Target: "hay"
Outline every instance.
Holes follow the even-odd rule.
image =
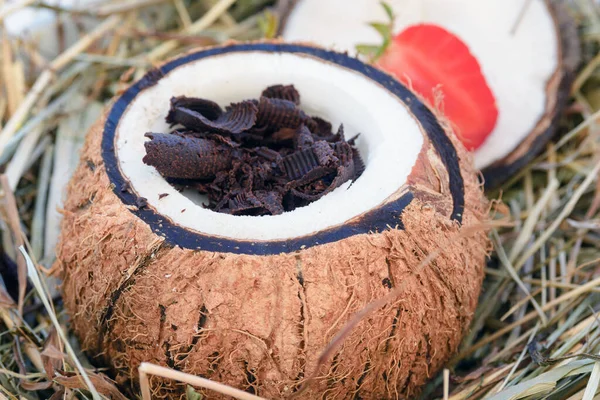
[[[559,399],[594,399],[600,380],[600,315],[600,180],[597,175],[600,164],[600,7],[591,0],[575,0],[568,2],[579,23],[585,58],[572,92],[574,100],[563,119],[563,135],[547,147],[545,152],[499,189],[487,195],[505,203],[496,209],[496,218],[511,225],[498,228],[493,235],[496,250],[486,270],[486,279],[472,327],[447,370],[427,384],[421,398],[478,399],[517,399],[525,397]],[[0,150],[0,171],[7,173],[0,194],[0,227],[4,252],[18,261],[21,274],[27,273],[25,258],[18,256],[17,247],[23,244],[42,278],[48,277],[57,235],[56,208],[61,206],[55,189],[62,186],[74,167],[73,158],[90,123],[98,117],[98,107],[162,59],[197,45],[220,43],[230,39],[250,39],[262,36],[261,26],[273,31],[271,15],[263,12],[271,2],[262,0],[214,1],[159,1],[141,0],[124,3],[116,0],[81,10],[52,9],[64,19],[92,21],[93,28],[79,33],[79,39],[53,60],[44,58],[45,52],[26,40],[3,37],[0,85]],[[94,369],[79,350],[76,340],[69,332],[53,279],[42,279],[43,287],[21,287],[27,293],[22,304],[16,304],[6,292],[17,288],[0,285],[0,398],[57,399],[71,394],[78,398],[120,398],[116,386],[101,371]],[[20,7],[50,7],[39,1],[17,1],[0,16],[0,21]],[[46,308],[50,308],[72,345],[67,347],[55,330]],[[38,290],[44,290],[51,307],[44,307]],[[86,369],[88,379],[83,380],[74,358]],[[200,398],[191,386],[187,398]],[[70,346],[76,356],[66,354]]]

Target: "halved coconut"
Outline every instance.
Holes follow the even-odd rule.
[[[98,361],[109,365],[121,384],[135,384],[136,370],[142,360],[157,363],[273,398],[289,397],[316,368],[320,353],[354,313],[398,287],[404,287],[399,297],[361,322],[330,361],[319,370],[304,396],[314,399],[326,394],[380,399],[412,394],[445,363],[456,349],[471,319],[481,286],[487,243],[486,233],[462,234],[463,227],[479,225],[485,217],[486,204],[469,156],[454,136],[448,136],[433,114],[411,92],[387,74],[346,55],[308,46],[273,43],[236,44],[197,51],[168,62],[129,88],[89,133],[79,168],[70,183],[57,259],[63,273],[65,304],[85,350]],[[357,144],[367,166],[361,177],[305,207],[276,216],[233,216],[204,209],[201,198],[174,190],[153,167],[143,164],[145,132],[169,130],[165,120],[172,95],[202,96],[224,104],[258,96],[265,87],[275,84],[293,84],[301,94],[304,111],[344,124],[348,138],[360,132]],[[161,396],[174,396],[181,388],[170,382],[153,382]],[[418,264],[433,251],[442,253],[424,270]]]
[[[476,59],[496,101],[498,114],[490,134],[475,152],[475,165],[484,171],[487,185],[493,185],[508,177],[538,153],[556,130],[558,119],[569,97],[569,89],[579,57],[579,45],[575,26],[559,1],[543,0],[387,0],[396,16],[393,33],[400,33],[423,24],[439,26],[461,39]],[[369,23],[388,20],[385,11],[377,0],[297,0],[292,2],[282,33],[284,39],[290,41],[308,41],[354,54],[357,45],[366,43],[377,44],[382,40]],[[430,62],[427,68],[446,68],[435,64],[439,54],[451,39],[443,38],[429,40],[433,47],[428,55],[426,46],[419,49]],[[445,63],[461,63],[459,54]],[[394,68],[386,62],[385,68]],[[465,117],[469,115],[470,110],[465,110]]]

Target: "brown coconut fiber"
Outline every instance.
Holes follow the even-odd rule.
[[[85,351],[99,364],[109,366],[122,387],[137,387],[137,368],[144,360],[214,380],[268,398],[289,398],[314,372],[314,377],[300,398],[347,398],[380,399],[413,398],[424,383],[438,371],[456,350],[471,321],[481,286],[488,242],[485,232],[461,235],[463,228],[480,226],[486,217],[487,207],[471,158],[451,133],[450,137],[458,154],[464,184],[465,206],[461,225],[450,219],[452,204],[448,186],[448,173],[430,142],[426,140],[408,183],[397,192],[413,191],[415,197],[402,214],[403,231],[392,223],[384,232],[355,235],[335,242],[309,247],[292,253],[264,256],[185,249],[172,245],[131,212],[116,195],[108,177],[100,150],[106,115],[89,131],[79,166],[69,185],[57,259],[62,272],[65,305]],[[349,334],[333,357],[316,371],[318,358],[334,336],[356,312],[400,287],[398,298],[364,318]],[[152,377],[153,398],[182,398],[185,388],[183,384]],[[420,263],[432,252],[441,253],[422,269]],[[199,390],[208,399],[222,398],[214,393]]]

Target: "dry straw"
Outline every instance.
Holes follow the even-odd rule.
[[[60,161],[78,150],[84,132],[97,115],[98,107],[159,61],[192,45],[261,37],[260,21],[265,21],[264,6],[273,2],[257,0],[230,0],[204,1],[160,0],[110,1],[84,9],[63,10],[38,0],[14,1],[0,13],[0,22],[23,7],[44,7],[67,19],[96,21],[92,30],[80,32],[79,38],[51,61],[44,58],[45,51],[30,42],[2,35],[0,71],[0,171],[5,172],[0,191],[0,224],[2,250],[17,261],[18,288],[15,302],[0,283],[0,399],[56,399],[72,395],[79,398],[150,398],[147,376],[155,375],[189,384],[189,398],[214,390],[242,399],[259,398],[232,388],[166,368],[145,364],[141,367],[141,393],[120,393],[114,383],[100,371],[94,370],[70,333],[53,282],[47,276],[56,240],[56,208],[60,206],[60,196],[55,193],[73,167],[68,160],[60,169]],[[511,224],[499,224],[493,234],[495,249],[472,327],[455,359],[424,389],[423,398],[508,400],[526,398],[579,399],[588,400],[598,398],[600,375],[600,321],[600,178],[600,9],[593,0],[573,0],[568,3],[579,22],[585,57],[572,92],[574,101],[563,121],[563,135],[541,155],[490,197],[501,199],[505,204],[496,208],[496,217]],[[335,326],[335,332],[343,332],[351,327]],[[28,270],[31,286],[25,285]]]

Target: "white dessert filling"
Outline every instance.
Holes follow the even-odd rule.
[[[286,239],[305,235],[341,224],[383,203],[405,183],[423,144],[422,129],[402,102],[379,84],[356,72],[309,56],[286,53],[257,52],[234,52],[203,59],[177,68],[161,79],[158,84],[140,92],[122,116],[116,132],[116,148],[121,171],[138,195],[147,199],[149,206],[179,225],[202,233],[237,239],[260,240]],[[294,84],[301,96],[302,108],[310,114],[325,117],[331,121],[335,129],[343,122],[347,139],[360,132],[357,146],[366,163],[366,169],[360,178],[352,184],[348,183],[309,205],[275,216],[235,216],[211,211],[201,206],[202,196],[192,193],[178,193],[154,168],[143,163],[145,132],[169,132],[170,128],[165,121],[171,97],[181,95],[203,97],[218,102],[223,106],[246,99],[259,97],[263,89],[272,84]],[[159,195],[164,193],[169,195],[159,200]]]
[[[467,45],[478,60],[497,101],[499,116],[495,129],[474,155],[477,168],[483,168],[508,155],[534,128],[545,111],[546,103],[546,85],[558,67],[559,49],[557,31],[552,17],[544,0],[387,0],[397,15],[395,32],[399,32],[408,26],[419,23],[432,23],[443,27],[460,37]],[[299,0],[288,21],[283,36],[287,41],[307,41],[355,54],[355,45],[362,43],[381,43],[381,38],[367,23],[375,21],[386,22],[386,16],[378,0]]]

